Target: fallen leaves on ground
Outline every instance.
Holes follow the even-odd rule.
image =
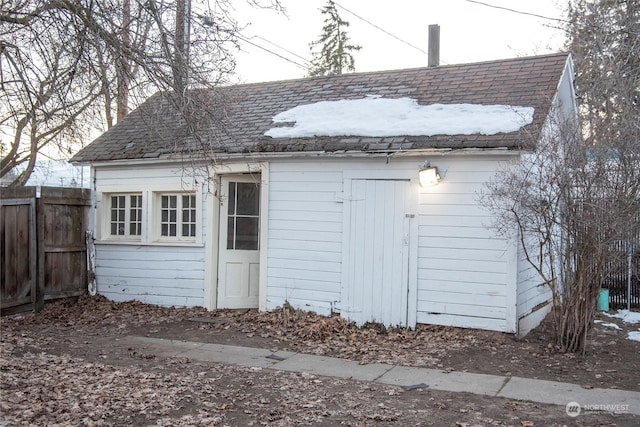
[[[369,426],[378,425],[439,425],[490,426],[525,425],[535,421],[536,425],[559,425],[555,419],[564,413],[564,408],[474,395],[440,392],[420,388],[409,390],[372,383],[263,369],[193,362],[186,358],[162,358],[141,349],[115,345],[119,338],[136,330],[151,333],[169,325],[184,326],[186,322],[202,334],[232,332],[231,337],[251,335],[301,351],[347,357],[355,360],[420,365],[436,365],[449,372],[453,368],[441,366],[438,360],[450,353],[483,345],[499,352],[501,334],[434,326],[420,326],[414,330],[386,328],[373,324],[360,328],[337,316],[325,317],[287,307],[267,313],[248,310],[208,312],[201,308],[167,308],[133,302],[115,303],[100,297],[82,297],[76,300],[49,302],[41,313],[30,313],[0,319],[0,425],[61,425],[118,426],[122,425],[187,426],[247,425],[254,426],[325,425]],[[604,425],[610,424],[604,416],[595,420]],[[592,424],[593,418],[584,418],[584,425]],[[183,329],[172,329],[178,336]],[[202,319],[197,324],[187,319]]]
[[[369,324],[359,327],[337,315],[324,316],[286,306],[269,312],[221,310],[210,314],[218,317],[228,319],[228,323],[209,323],[204,327],[216,330],[228,329],[230,322],[241,327],[243,332],[249,335],[275,339],[290,346],[295,350],[320,355],[336,356],[367,363],[385,363],[412,366],[437,366],[440,359],[446,352],[476,345],[476,335],[462,329],[442,326],[419,325],[413,330],[405,328],[387,328],[379,324]]]

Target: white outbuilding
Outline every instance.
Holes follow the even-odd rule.
[[[495,234],[490,213],[480,204],[478,195],[503,164],[520,160],[544,133],[553,114],[577,114],[571,57],[565,53],[478,63],[332,76],[194,90],[189,94],[203,103],[186,119],[173,108],[166,94],[158,93],[74,156],[73,161],[90,166],[95,197],[94,219],[97,291],[115,301],[132,300],[164,305],[271,310],[286,303],[323,314],[337,313],[359,324],[378,322],[390,326],[414,327],[418,323],[477,328],[523,334],[537,325],[550,309],[550,293],[525,263],[518,242]]]

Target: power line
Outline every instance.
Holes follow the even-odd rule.
[[[334,1],[334,4],[357,18],[379,30],[386,34],[403,43],[427,55],[427,52],[420,48],[400,38],[362,17]]]
[[[273,51],[257,44],[253,42],[244,36],[238,33],[238,38],[247,43],[257,48],[265,51],[282,59],[295,65],[308,71],[311,69],[307,66],[288,58]],[[275,43],[274,46],[278,46]],[[274,43],[269,42],[272,44]],[[296,56],[298,55],[293,54]],[[285,50],[287,49],[282,49]]]
[[[533,13],[516,10],[505,7],[490,4],[475,0],[465,0],[465,1],[478,4],[489,7],[503,10],[519,14],[537,17],[542,19],[554,21],[571,24],[571,21],[559,18],[555,18],[537,14]],[[597,29],[604,29],[609,30],[609,28],[604,28],[604,25],[592,24],[586,24],[586,26]],[[639,35],[640,33],[626,30],[619,30],[619,32],[623,32],[632,35]],[[564,30],[564,27],[557,27],[549,25],[550,28]]]
[[[550,17],[533,13],[521,11],[505,7],[490,4],[475,0],[465,0],[468,2],[477,4],[492,8],[499,9],[519,14],[531,16],[536,17],[547,20],[555,21],[564,23],[568,23],[569,21],[563,19]]]
[[[302,60],[307,63],[309,63],[308,59],[293,52],[275,43],[268,40],[263,37],[256,35],[255,35],[250,38],[258,38],[272,45],[273,46],[278,48]]]

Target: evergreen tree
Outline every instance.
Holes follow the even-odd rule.
[[[553,300],[551,319],[558,350],[585,353],[596,314],[596,303],[600,290],[612,276],[626,274],[626,242],[634,241],[640,230],[639,214],[640,202],[640,0],[570,0],[567,24],[568,46],[573,53],[576,70],[575,81],[579,104],[579,120],[557,114],[551,114],[544,135],[530,142],[535,151],[527,160],[504,168],[488,186],[483,202],[496,216],[495,229],[510,238],[521,239],[524,258],[538,274],[542,289],[549,286]]]
[[[326,15],[322,32],[318,40],[310,44],[310,49],[313,57],[312,62],[312,68],[309,73],[309,76],[314,76],[340,74],[346,71],[355,71],[354,59],[352,53],[361,49],[359,45],[350,44],[346,29],[349,25],[349,22],[344,20],[339,16],[335,3],[331,0],[329,0],[320,13]],[[319,51],[314,49],[320,47]]]
[[[637,125],[640,121],[640,0],[573,0],[569,6],[569,23],[567,30],[569,41],[569,47],[574,56],[576,67],[576,84],[581,103],[581,111],[586,141],[592,146],[600,146],[607,145],[616,150],[632,141],[636,142],[635,146],[640,146],[640,129]]]

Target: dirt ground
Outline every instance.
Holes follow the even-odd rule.
[[[550,426],[579,425],[640,426],[640,418],[626,414],[597,413],[568,418],[564,406],[538,404],[460,393],[439,392],[427,389],[407,390],[397,387],[297,373],[196,362],[186,359],[166,359],[120,343],[126,335],[146,336],[304,352],[345,358],[365,363],[374,362],[563,381],[590,387],[616,388],[640,391],[640,344],[626,339],[629,326],[605,316],[602,320],[619,324],[620,330],[596,324],[587,356],[558,354],[543,326],[521,341],[507,334],[422,325],[415,330],[385,329],[373,324],[358,329],[338,317],[324,317],[289,309],[260,313],[250,310],[208,312],[202,309],[163,308],[139,303],[112,303],[98,296],[48,303],[43,312],[2,318],[0,334],[0,425],[76,425],[99,426],[151,425],[158,426],[330,425],[365,426],[381,425],[488,426]]]

